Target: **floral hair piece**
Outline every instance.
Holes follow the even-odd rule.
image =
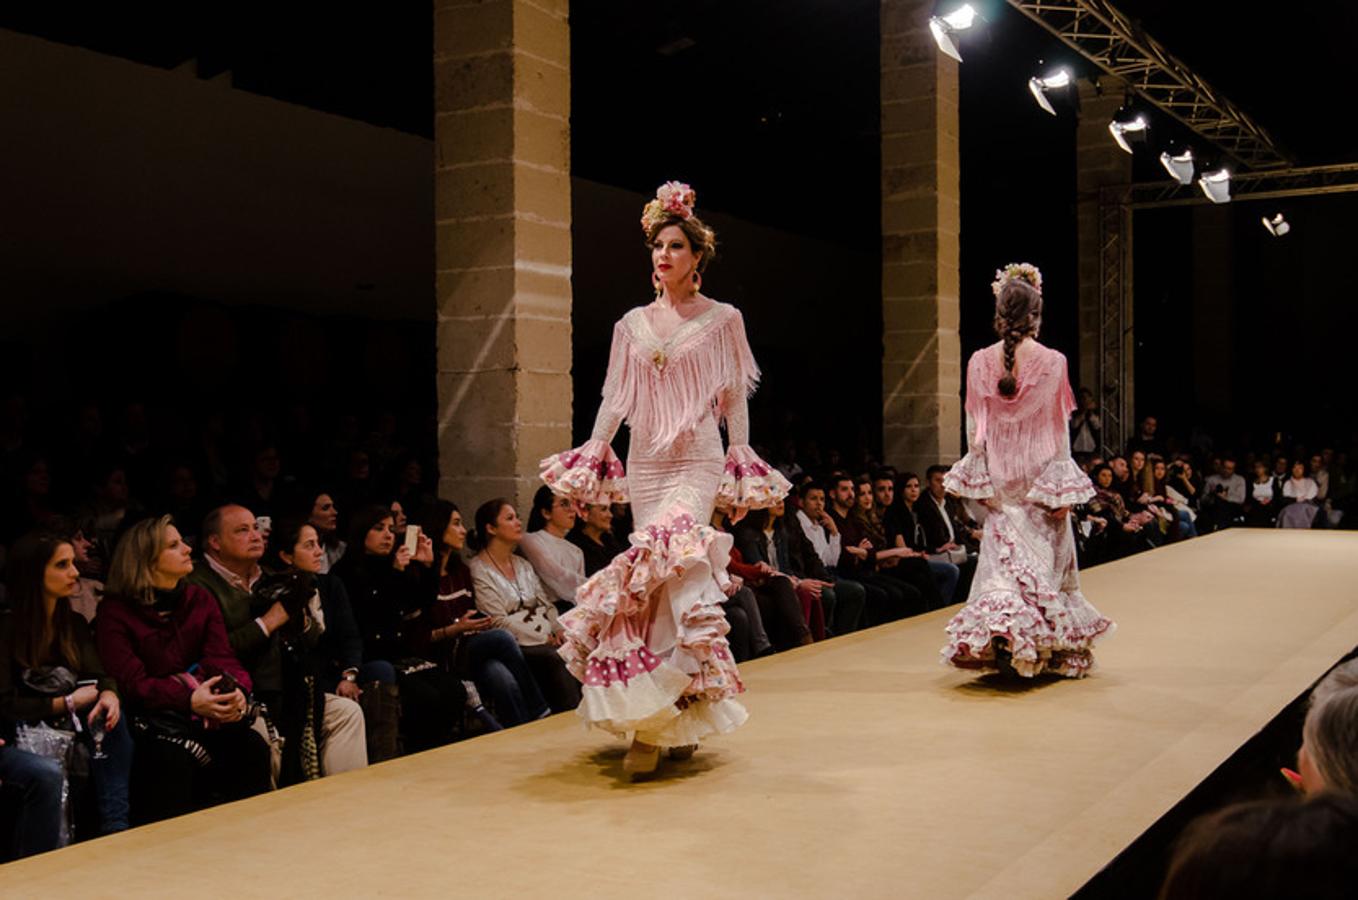
[[[1020,279],[1026,281],[1041,294],[1042,288],[1042,278],[1040,270],[1035,266],[1029,263],[1011,263],[996,271],[996,276],[992,286],[993,293],[998,298],[1005,284],[1013,280]]]
[[[687,184],[676,181],[668,181],[657,189],[656,197],[644,206],[641,221],[643,231],[649,232],[654,225],[667,219],[675,217],[687,220],[693,216],[696,199],[696,192]]]

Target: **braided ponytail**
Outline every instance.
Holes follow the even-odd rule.
[[[997,296],[994,328],[1003,341],[1003,356],[1004,374],[996,385],[1001,396],[1009,398],[1017,394],[1017,382],[1015,372],[1017,346],[1024,338],[1036,336],[1040,324],[1042,307],[1042,297],[1040,291],[1028,282],[1021,279],[1009,279],[1002,285]]]

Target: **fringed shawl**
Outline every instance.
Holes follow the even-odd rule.
[[[1034,342],[1033,352],[1020,362],[1016,372],[1017,392],[1011,399],[999,395],[998,382],[1004,373],[1001,353],[996,344],[974,353],[968,365],[966,411],[976,429],[971,442],[973,447],[985,446],[991,478],[1016,490],[1019,483],[1031,482],[1055,456],[1066,455],[1065,444],[1069,417],[1075,406],[1064,355]]]
[[[629,422],[633,442],[640,442],[650,453],[665,448],[699,425],[710,412],[724,420],[729,395],[745,398],[756,389],[760,373],[747,341],[742,316],[737,308],[720,302],[682,325],[665,341],[654,333],[643,307],[632,309],[615,326],[608,370],[603,389],[604,404]]]

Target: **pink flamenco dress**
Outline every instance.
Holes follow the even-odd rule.
[[[583,686],[578,714],[587,724],[661,748],[692,745],[711,735],[729,732],[744,722],[748,713],[735,698],[744,689],[725,636],[729,629],[722,609],[732,537],[709,526],[713,509],[764,508],[783,498],[791,487],[782,475],[758,458],[748,444],[747,398],[758,382],[758,369],[747,342],[741,313],[729,304],[715,303],[663,340],[656,336],[644,307],[631,310],[616,324],[602,401],[591,439],[581,447],[543,459],[541,478],[554,492],[587,503],[631,501],[635,527],[627,549],[578,588],[575,607],[561,618],[565,640],[559,653]],[[631,429],[627,472],[609,444],[624,419]],[[723,453],[719,424],[725,421],[731,448]]]
[[[997,388],[1004,371],[1000,342],[974,353],[968,364],[966,406],[970,450],[945,476],[946,491],[987,504],[977,568],[967,602],[947,626],[948,643],[942,651],[943,661],[962,668],[1000,671],[1005,665],[996,655],[997,646],[1017,674],[1031,677],[1044,671],[1079,678],[1091,671],[1093,641],[1114,628],[1081,594],[1071,517],[1053,517],[1050,511],[1087,502],[1095,493],[1090,479],[1070,457],[1068,419],[1075,406],[1064,355],[1032,341],[1020,352],[1016,395],[1006,399]]]

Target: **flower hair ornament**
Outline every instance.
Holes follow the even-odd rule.
[[[658,187],[656,197],[645,205],[640,222],[644,232],[648,233],[653,226],[667,219],[676,217],[686,220],[693,217],[696,200],[696,192],[687,184],[676,181],[670,181]]]
[[[1041,294],[1042,288],[1042,278],[1040,270],[1030,263],[1024,262],[1020,263],[1011,263],[1002,268],[997,270],[995,279],[992,283],[993,294],[998,298],[1004,286],[1009,282],[1015,280],[1022,280],[1027,282]]]

